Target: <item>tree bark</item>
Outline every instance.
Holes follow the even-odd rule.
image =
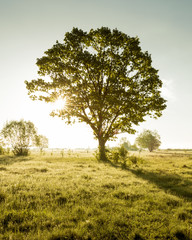
[[[105,142],[103,138],[104,137],[100,137],[98,138],[99,144],[99,161],[103,161],[103,162],[107,161],[106,151],[105,146]]]

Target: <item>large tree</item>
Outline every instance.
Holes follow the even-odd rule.
[[[75,28],[70,32],[66,32],[63,43],[56,42],[54,46],[47,50],[42,58],[37,59],[38,73],[42,78],[30,81],[25,81],[28,93],[33,100],[39,99],[48,102],[53,102],[58,98],[66,99],[67,105],[62,109],[52,112],[53,117],[55,114],[70,123],[75,119],[86,123],[92,128],[94,135],[98,140],[99,144],[99,154],[102,161],[106,160],[105,149],[105,145],[108,140],[112,139],[119,133],[125,132],[134,133],[134,125],[144,121],[145,116],[159,117],[166,106],[165,101],[160,94],[160,90],[162,86],[162,82],[159,78],[157,70],[152,67],[152,63],[151,56],[146,52],[142,52],[138,37],[130,37],[116,29],[112,30],[103,26],[100,29],[92,30],[86,32],[80,29]],[[47,76],[51,77],[48,80]]]

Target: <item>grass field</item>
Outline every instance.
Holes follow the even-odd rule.
[[[27,157],[0,156],[0,239],[13,240],[38,240],[91,239],[109,239],[113,240],[117,239],[140,240],[160,239],[164,240],[168,239],[183,240],[192,239],[192,151],[170,151],[163,150],[153,153],[129,153],[136,155],[135,160],[127,162],[127,167],[120,164],[106,164],[97,162],[91,152],[48,152],[44,155],[32,154]]]

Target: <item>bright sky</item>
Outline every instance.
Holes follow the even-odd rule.
[[[57,40],[62,42],[65,33],[75,27],[88,31],[92,28],[97,28],[104,26],[111,28],[115,28],[133,37],[138,36],[140,39],[142,50],[147,51],[151,54],[154,68],[159,69],[160,78],[164,81],[163,95],[168,101],[167,109],[163,112],[163,116],[157,120],[149,119],[138,127],[136,131],[140,132],[144,129],[157,130],[161,137],[162,143],[161,148],[192,148],[192,93],[192,76],[191,72],[192,66],[192,1],[190,0],[116,0],[39,0],[0,0],[0,80],[0,130],[7,121],[24,119],[32,121],[38,129],[40,134],[46,135],[49,139],[50,147],[76,148],[77,147],[97,147],[97,141],[93,139],[92,131],[84,124],[78,124],[70,126],[65,125],[61,119],[49,117],[50,108],[47,104],[40,102],[34,102],[28,97],[24,82],[26,80],[31,80],[37,77],[36,59],[42,57],[44,52],[54,44]],[[133,135],[124,134],[132,144],[137,134]]]

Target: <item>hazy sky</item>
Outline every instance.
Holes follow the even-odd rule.
[[[74,26],[88,31],[92,28],[97,28],[104,26],[111,28],[115,28],[133,37],[137,35],[140,39],[142,50],[147,51],[151,54],[154,68],[159,69],[159,75],[164,83],[162,94],[168,100],[167,105],[167,109],[163,112],[163,116],[156,120],[152,119],[148,119],[137,128],[138,132],[144,129],[157,130],[161,137],[162,143],[161,148],[192,148],[192,93],[192,76],[191,72],[192,66],[192,0],[186,0],[84,0],[0,0],[0,117],[0,130],[7,121],[24,119],[33,121],[40,133],[46,135],[49,139],[50,143],[50,147],[97,147],[97,141],[93,139],[92,131],[84,124],[78,124],[69,127],[65,125],[63,121],[57,118],[53,118],[49,116],[50,106],[41,102],[34,102],[28,97],[24,82],[26,80],[31,80],[37,77],[36,59],[42,57],[44,52],[49,48],[58,40],[62,42],[64,35],[67,31],[71,31]],[[135,136],[124,134],[133,143]]]

